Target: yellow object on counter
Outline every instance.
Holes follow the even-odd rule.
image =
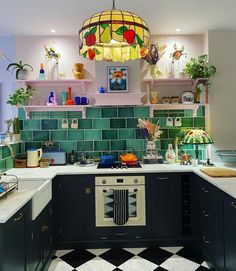
[[[236,170],[233,170],[221,168],[216,167],[214,168],[204,168],[200,169],[201,171],[209,176],[214,177],[236,177]]]

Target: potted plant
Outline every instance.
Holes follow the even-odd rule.
[[[6,102],[9,104],[14,105],[18,108],[22,105],[24,105],[29,99],[33,97],[33,93],[35,89],[32,86],[28,85],[27,85],[26,89],[22,87],[15,90],[14,93],[9,95],[9,100]],[[20,139],[20,121],[18,117],[15,117],[13,121],[13,140],[15,141],[19,141]]]
[[[27,68],[30,68],[32,72],[33,70],[33,69],[31,65],[27,64],[23,64],[22,60],[21,62],[20,60],[19,63],[11,63],[8,65],[6,70],[9,71],[12,67],[12,72],[16,71],[16,79],[22,80],[26,80],[28,78],[29,72]]]

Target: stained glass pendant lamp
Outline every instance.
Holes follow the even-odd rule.
[[[201,163],[199,160],[199,150],[198,148],[199,144],[212,144],[213,142],[213,140],[211,136],[203,130],[201,129],[192,129],[194,130],[190,130],[183,139],[182,142],[184,144],[191,144],[195,145],[195,149],[196,159],[198,162],[198,164],[202,164]]]
[[[146,22],[136,15],[128,11],[120,10],[116,9],[115,4],[115,0],[113,0],[113,6],[111,10],[105,10],[95,14],[91,17],[85,20],[79,32],[80,46],[80,54],[91,60],[123,62],[138,59],[146,56],[148,52],[150,33]]]

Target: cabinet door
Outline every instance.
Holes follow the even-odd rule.
[[[182,225],[181,220],[182,220],[181,213],[181,193],[180,176],[177,174],[156,174],[151,176],[151,199],[152,233],[152,237],[157,238],[167,238],[169,239],[179,237],[181,236]]]
[[[225,248],[225,267],[227,271],[235,271],[236,267],[236,236],[235,232],[236,226],[236,200],[228,196],[225,196],[224,203],[224,228]]]
[[[53,203],[53,218],[54,228],[56,231],[56,237],[55,235],[56,242],[77,242],[86,240],[87,241],[91,240],[94,236],[95,228],[95,207],[94,200],[95,196],[94,189],[94,177],[90,175],[72,175],[68,176],[58,176],[53,184],[53,191],[54,196]]]
[[[24,207],[19,211],[6,223],[1,225],[2,230],[1,231],[1,236],[0,240],[2,241],[2,252],[0,258],[2,257],[1,261],[2,265],[2,271],[26,271],[27,261],[27,240],[28,220],[29,222],[28,213],[28,207]]]

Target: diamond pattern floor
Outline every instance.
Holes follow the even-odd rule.
[[[209,268],[202,257],[198,252],[198,251],[191,247],[158,247],[156,248],[135,248],[113,249],[87,249],[65,250],[58,250],[55,255],[49,268],[48,271],[123,271],[196,271],[209,271]]]

